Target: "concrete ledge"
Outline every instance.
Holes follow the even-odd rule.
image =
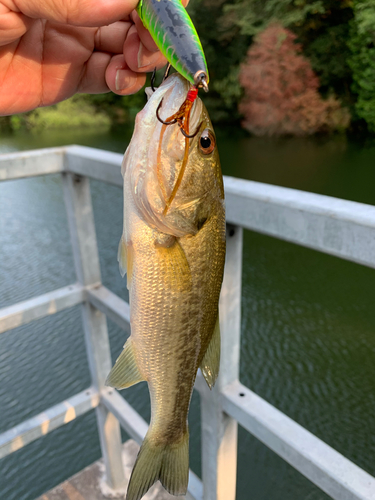
[[[37,500],[97,500],[124,499],[127,487],[123,489],[115,491],[108,487],[105,482],[105,469],[103,460],[99,460],[78,473],[71,478],[39,497]],[[130,475],[139,450],[139,446],[134,440],[128,440],[123,446],[122,454],[125,471],[125,478],[128,483]],[[176,500],[176,497],[171,495],[166,492],[158,481],[143,498],[143,500]],[[179,499],[184,500],[186,497],[178,497]]]

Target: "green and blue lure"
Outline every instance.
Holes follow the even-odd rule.
[[[149,31],[159,49],[167,59],[170,64],[195,87],[202,87],[208,92],[208,86],[209,78],[206,60],[201,43],[195,28],[186,10],[180,0],[140,0],[137,7],[137,11],[144,25]]]

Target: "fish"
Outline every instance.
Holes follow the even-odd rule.
[[[129,290],[131,334],[107,379],[107,385],[121,390],[142,381],[147,381],[151,403],[151,421],[134,466],[127,491],[127,500],[139,500],[158,479],[171,495],[181,495],[187,492],[189,472],[189,437],[187,417],[195,379],[199,368],[211,389],[218,375],[220,360],[220,336],[218,304],[223,277],[226,245],[224,187],[215,135],[208,113],[200,98],[196,98],[191,110],[190,126],[199,132],[190,140],[186,166],[184,164],[186,140],[177,124],[165,126],[156,118],[156,111],[162,99],[163,105],[160,112],[174,114],[184,101],[190,85],[180,74],[174,73],[151,95],[143,110],[136,117],[134,133],[125,154],[122,166],[124,185],[124,225],[118,255],[121,275],[127,274],[127,285]],[[179,187],[166,212],[166,204],[184,167],[184,173]]]
[[[193,85],[201,86],[208,92],[209,75],[205,56],[199,36],[191,19],[180,0],[140,0],[136,9],[139,16],[142,21],[143,25],[147,28],[159,49],[173,67]]]

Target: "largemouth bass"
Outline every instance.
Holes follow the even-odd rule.
[[[166,212],[166,201],[174,189],[185,155],[185,138],[177,125],[163,125],[157,120],[156,109],[163,98],[161,111],[170,115],[177,111],[187,95],[189,83],[179,75],[173,74],[154,92],[143,110],[137,115],[133,137],[124,157],[122,171],[124,179],[124,229],[119,248],[119,261],[122,274],[126,271],[130,298],[130,312],[131,334],[108,378],[107,384],[118,389],[129,387],[141,381],[147,381],[151,400],[151,422],[134,467],[128,489],[127,500],[139,500],[158,479],[170,494],[179,495],[187,492],[189,464],[187,415],[197,371],[199,366],[210,388],[218,375],[220,355],[220,337],[218,313],[218,302],[222,282],[225,256],[225,216],[223,183],[215,136],[207,110],[199,98],[194,102],[190,117],[191,130],[200,130],[189,142],[189,155],[180,186]]]

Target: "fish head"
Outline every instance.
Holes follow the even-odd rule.
[[[194,233],[194,224],[195,212],[204,199],[209,203],[211,196],[224,198],[220,163],[214,131],[207,111],[199,96],[194,102],[190,113],[189,134],[198,133],[187,141],[178,124],[165,125],[157,119],[157,110],[162,121],[168,121],[180,108],[186,97],[191,84],[178,74],[173,74],[151,95],[145,107],[137,116],[133,137],[125,155],[124,164],[125,175],[129,180],[135,204],[149,224],[166,233],[181,236],[188,233]],[[175,189],[173,200],[166,212],[166,205]],[[179,178],[178,189],[175,188]]]

